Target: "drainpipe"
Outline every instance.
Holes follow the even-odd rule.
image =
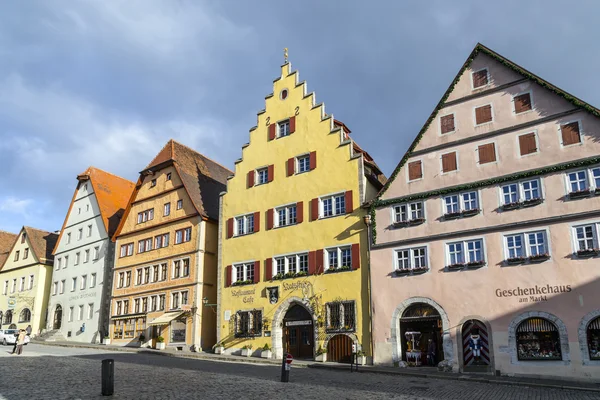
[[[369,301],[369,316],[371,332],[370,333],[371,337],[370,344],[370,349],[372,357],[372,361],[374,364],[374,332],[372,312],[372,306],[373,304],[372,299],[371,276],[371,270],[370,255],[372,242],[371,237],[371,216],[368,212],[363,218],[367,228],[368,241],[367,254],[368,285]]]

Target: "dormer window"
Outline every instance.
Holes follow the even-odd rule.
[[[484,87],[488,85],[489,83],[489,73],[487,69],[488,68],[485,68],[480,70],[472,72],[472,83],[473,89],[476,89]]]

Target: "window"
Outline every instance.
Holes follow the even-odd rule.
[[[9,281],[7,280],[4,281],[3,291],[3,295],[6,295],[8,292]],[[56,294],[56,291],[54,291],[54,294]]]
[[[180,292],[173,292],[171,296],[172,296],[171,301],[171,309],[176,309],[180,308],[180,305],[187,305],[188,303],[188,291],[184,291]]]
[[[71,291],[75,291],[76,290],[77,282],[77,277],[73,277],[72,280],[72,284]]]
[[[569,197],[574,197],[578,195],[586,195],[590,193],[590,191],[598,191],[600,184],[600,167],[591,168],[577,171],[567,172],[566,176],[569,189]]]
[[[492,122],[493,118],[492,111],[492,106],[488,104],[489,105],[486,105],[475,108],[475,119],[476,125],[479,125],[487,123]]]
[[[75,259],[74,266],[79,265],[80,261],[80,252],[77,252],[75,255]]]
[[[70,307],[69,309],[68,320],[70,322],[74,321],[73,320],[74,314],[74,307]]]
[[[172,179],[172,175],[170,171],[169,173],[166,174],[166,181],[170,181]]]
[[[478,148],[478,152],[479,164],[484,164],[498,161],[496,158],[495,143],[487,143],[489,144],[480,145]]]
[[[414,161],[409,163],[408,165],[408,169],[409,181],[417,180],[422,178],[423,177],[422,170],[422,163],[419,159],[418,161]]]
[[[530,180],[512,183],[501,186],[502,202],[504,206],[516,204],[516,203],[533,201],[541,199],[541,183],[539,179]]]
[[[304,155],[296,158],[296,162],[297,166],[296,169],[298,174],[299,173],[308,172],[310,169],[310,156],[308,155]]]
[[[235,316],[235,337],[251,337],[255,336],[259,337],[262,336],[262,310],[252,310],[250,311],[238,311]]]
[[[18,250],[15,252],[14,261],[18,261],[19,259],[20,251]]]
[[[157,181],[156,179],[152,179],[151,181],[151,185],[149,186],[154,187],[155,187],[157,182]]]
[[[61,258],[57,258],[56,261],[56,266],[55,270],[57,270],[57,271],[61,268],[61,264],[62,260]]]
[[[34,275],[30,275],[29,278],[28,286],[28,290],[31,290],[33,288],[34,280]]]
[[[129,313],[129,300],[123,300],[123,313],[125,314]]]
[[[82,275],[81,280],[80,286],[80,290],[82,290],[86,289],[87,281],[87,275]]]
[[[235,224],[234,228],[235,236],[239,236],[249,234],[254,232],[254,213],[236,217],[234,219]]]
[[[598,228],[597,224],[588,224],[586,225],[577,226],[573,228],[574,232],[574,239],[576,247],[576,251],[578,256],[597,255],[595,254],[585,254],[591,252],[597,253],[598,245]]]
[[[398,224],[414,222],[424,220],[424,204],[421,200],[420,202],[402,204],[394,206],[393,211],[393,219],[394,223]]]
[[[153,241],[152,238],[149,238],[141,240],[138,243],[138,253],[142,253],[147,252],[152,250],[152,245]]]
[[[22,323],[27,323],[31,321],[31,311],[27,308],[26,308],[22,310],[19,317],[19,322]]]
[[[548,249],[546,232],[542,231],[536,231],[505,236],[505,251],[506,259],[508,262],[521,260],[525,258],[532,258],[533,260],[542,258],[546,259],[548,256]]]
[[[125,274],[124,272],[120,272],[118,275],[118,279],[117,288],[121,288],[124,287],[124,282]]]
[[[89,260],[90,254],[90,250],[88,249],[87,248],[84,252],[84,263],[87,263]]]
[[[143,283],[146,284],[148,284],[150,281],[150,271],[151,267],[144,267]]]
[[[26,233],[23,233],[21,236],[21,242],[22,244],[25,243],[27,237]]]
[[[24,254],[23,259],[27,259],[29,254],[29,248],[25,248],[24,250]]]
[[[178,278],[185,277],[189,276],[190,271],[189,264],[190,261],[189,258],[185,258],[187,259],[175,260],[173,263],[173,278]]]
[[[64,258],[64,267],[62,268],[67,268],[68,266],[69,257],[67,254]]]
[[[276,222],[275,227],[281,227],[296,224],[297,220],[297,208],[296,204],[292,204],[294,205],[290,205],[277,208],[275,210],[277,217],[275,221]]]
[[[177,207],[176,205],[177,210],[179,210],[183,208],[183,200],[181,199],[177,201]]]
[[[290,135],[291,131],[290,130],[290,121],[288,120],[290,119],[277,123],[278,133],[278,137],[282,137]]]
[[[451,114],[443,116],[440,119],[440,124],[441,134],[445,134],[454,132],[455,130],[455,121],[454,114]]]
[[[91,288],[95,287],[96,283],[96,273],[92,273],[90,276],[90,283],[89,287]]]
[[[57,295],[58,293],[58,281],[55,281],[53,284],[53,295]],[[7,285],[6,285],[5,285],[5,289],[7,289]],[[5,284],[6,284],[9,282],[5,282]],[[7,292],[3,293],[6,294],[6,293]]]
[[[61,280],[60,282],[59,289],[59,293],[62,294],[64,293],[65,284],[65,280]]]
[[[164,206],[164,216],[169,216],[170,214],[170,210],[171,206],[170,203],[165,203]]]
[[[587,340],[589,355],[590,360],[600,360],[600,317],[597,317],[588,324],[587,329]]]
[[[532,132],[518,136],[519,145],[520,151],[520,155],[523,156],[530,154],[536,153],[538,151],[537,146],[537,141],[535,133]]]
[[[487,68],[486,69],[482,69],[477,71],[472,72],[472,83],[473,89],[476,89],[484,87],[488,85],[489,83],[489,76]]]
[[[25,277],[21,277],[20,280],[19,287],[19,291],[22,292],[25,290],[25,282],[26,278]]]
[[[427,256],[427,252],[426,247],[419,247],[417,248],[396,250],[396,265],[395,267],[397,272],[405,272],[427,270],[428,268]]]
[[[159,295],[159,310],[165,310],[165,303],[166,295],[162,294],[163,295]]]
[[[161,265],[161,281],[165,281],[167,278],[167,265],[168,264],[164,263],[162,264]]]
[[[264,184],[268,183],[268,168],[266,168],[256,169],[257,179],[256,185]]]
[[[142,312],[147,313],[148,309],[148,299],[149,298],[145,297],[143,298],[142,299]]]
[[[17,280],[15,277],[12,281],[11,293],[15,293],[16,290]]]
[[[444,217],[447,218],[456,216],[458,214],[470,214],[475,213],[479,211],[478,200],[478,192],[474,191],[470,192],[466,192],[445,196],[443,200],[444,204]]]
[[[158,296],[151,296],[151,303],[150,308],[151,306],[151,311],[156,311],[158,306]]]
[[[81,240],[83,237],[83,228],[79,228],[78,231],[78,240]]]
[[[140,313],[140,304],[141,306],[140,299],[138,298],[136,299],[134,299],[134,313]]]
[[[514,110],[515,114],[517,114],[532,110],[531,94],[529,93],[525,93],[517,95],[513,98],[514,106]]]
[[[331,270],[340,269],[344,270],[352,268],[352,263],[351,246],[345,246],[341,247],[326,249],[325,254],[325,266],[326,270]]]
[[[295,254],[277,257],[274,257],[275,263],[275,269],[273,272],[273,278],[278,279],[286,277],[303,276],[308,274],[308,253],[301,253],[299,254]]]
[[[191,239],[191,226],[190,228],[186,228],[181,230],[177,230],[175,233],[176,235],[175,244],[180,244],[185,242],[189,242]]]
[[[142,283],[143,274],[143,270],[142,268],[138,268],[137,270],[136,268],[136,285],[141,285]]]
[[[120,257],[124,257],[133,255],[133,243],[129,243],[127,244],[121,245],[120,252]]]
[[[320,198],[321,218],[328,217],[345,214],[346,213],[345,194],[337,194]]]
[[[87,233],[87,237],[91,237],[92,235],[92,225],[88,225]]]
[[[138,213],[137,221],[138,225],[139,223],[143,223],[148,221],[153,220],[154,210],[152,209],[151,209],[141,212]]]
[[[535,317],[524,320],[517,328],[516,340],[518,360],[522,361],[547,360],[562,360],[560,335],[556,326],[551,322],[545,319]]]
[[[574,121],[576,122],[571,122],[566,124],[562,124],[560,127],[561,132],[562,144],[564,146],[581,143],[582,141],[579,121]]]
[[[67,233],[67,244],[70,244],[71,238],[71,233],[69,233],[71,232]]]
[[[89,211],[90,205],[88,204],[86,204],[86,212]]]
[[[179,293],[177,292],[175,292],[171,294],[171,309],[178,309],[179,307]]]
[[[84,311],[84,307],[83,305],[79,305],[78,310],[78,320],[82,320],[83,319]]]
[[[442,155],[441,157],[442,167],[442,173],[446,173],[458,170],[457,169],[457,153],[455,152],[450,152],[452,153],[447,153]]]
[[[168,233],[164,233],[166,234],[159,235],[155,237],[155,248],[157,249],[165,247],[168,247],[170,234]]]
[[[97,247],[94,247],[93,260],[98,260],[99,258],[100,247],[99,246],[95,246]]]
[[[447,244],[447,252],[449,263],[448,267],[458,266],[463,264],[484,265],[483,248],[483,242],[480,238],[475,240],[471,240],[452,243]]]
[[[159,280],[159,265],[154,265],[153,268],[153,277],[152,282],[158,282]]]
[[[129,287],[131,284],[131,271],[126,271],[125,276],[125,287]]]
[[[91,304],[88,304],[88,319],[92,319],[93,317],[94,310],[93,303],[89,303]]]
[[[236,285],[250,283],[254,283],[255,270],[254,269],[255,263],[253,262],[246,263],[233,265],[232,270],[232,285]],[[256,271],[257,273],[260,271]]]
[[[328,333],[333,332],[353,332],[356,328],[356,322],[355,301],[336,301],[334,302],[326,303],[326,330]]]

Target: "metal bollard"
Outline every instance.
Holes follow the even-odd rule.
[[[285,353],[282,360],[281,375],[281,382],[289,382],[289,366],[286,362],[287,355]]]
[[[101,374],[102,388],[102,396],[112,396],[114,392],[114,359],[103,359],[102,362]]]

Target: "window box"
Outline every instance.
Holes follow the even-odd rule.
[[[446,268],[449,270],[459,270],[464,268],[465,266],[465,264],[463,263],[459,263],[455,264],[452,264],[447,266]]]
[[[396,269],[393,273],[397,276],[401,276],[412,275],[421,274],[426,272],[430,269],[429,268],[425,266],[423,267],[408,268],[400,269]]]
[[[336,267],[331,267],[325,270],[325,273],[334,273],[348,271],[352,270],[352,267],[350,266],[341,266],[341,267],[334,268]]]
[[[462,215],[462,213],[460,212],[451,212],[453,213],[448,213],[444,214],[444,219],[447,220],[451,220],[460,218]]]
[[[543,262],[549,259],[550,257],[551,256],[547,253],[543,253],[545,254],[539,254],[530,256],[529,259],[530,262],[535,263]]]
[[[585,190],[574,191],[569,193],[569,198],[572,199],[576,199],[586,197],[588,197],[591,193],[590,189],[583,189]]]
[[[523,264],[523,263],[528,260],[524,257],[515,257],[511,258],[508,258],[505,262],[509,265],[516,265]]]
[[[246,280],[242,281],[237,281],[232,283],[232,286],[237,286],[253,284],[255,282],[252,280]]]
[[[289,279],[294,278],[307,276],[309,274],[305,271],[300,271],[299,272],[295,272],[281,273],[277,274],[271,278],[273,279],[271,280],[278,280]]]
[[[485,261],[481,260],[479,261],[475,261],[469,262],[466,264],[467,268],[474,269],[482,267],[485,265]]]
[[[424,266],[423,267],[419,267],[415,268],[412,269],[413,274],[420,274],[428,271],[429,269],[428,267]]]
[[[534,198],[527,200],[525,200],[521,203],[523,207],[531,207],[542,203],[543,202],[543,198],[539,197],[541,198]]]
[[[582,250],[578,250],[576,253],[577,257],[580,258],[589,258],[594,257],[598,255],[600,251],[599,249],[586,249]]]
[[[466,210],[461,213],[462,216],[464,217],[468,217],[473,216],[479,214],[481,210],[477,208],[476,209]]]
[[[261,353],[261,358],[270,359],[272,358],[272,351],[270,350],[262,350]]]
[[[355,332],[355,327],[353,326],[346,325],[346,326],[338,328],[332,328],[326,329],[326,332],[329,333],[344,333]]]
[[[502,208],[503,211],[507,211],[517,209],[521,206],[521,203],[519,202],[514,202],[506,204],[505,203],[502,207]]]
[[[412,272],[411,271],[410,269],[396,269],[394,272],[396,276],[401,276],[408,275]]]
[[[393,226],[398,228],[402,227],[415,226],[422,224],[426,221],[425,218],[417,218],[409,220],[396,222],[392,224]]]

